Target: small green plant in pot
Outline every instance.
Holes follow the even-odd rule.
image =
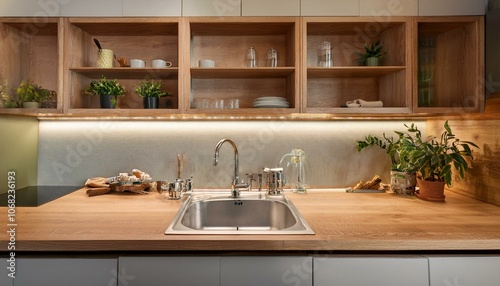
[[[371,46],[365,45],[364,49],[365,51],[364,53],[358,52],[355,53],[360,57],[357,60],[360,65],[373,66],[379,66],[380,64],[380,60],[384,58],[386,53],[382,51],[383,46],[382,45],[379,40],[369,45]]]
[[[417,182],[419,189],[417,196],[425,200],[438,201],[445,201],[444,190],[445,185],[451,188],[452,182],[452,174],[453,170],[457,171],[460,179],[463,179],[469,167],[466,157],[473,159],[471,147],[479,148],[475,143],[458,139],[453,133],[447,121],[444,124],[444,131],[439,139],[434,136],[429,136],[423,140],[420,130],[414,126],[406,126],[409,133],[415,135],[415,140],[414,145],[408,153],[408,158],[409,162],[417,167]]]
[[[159,108],[159,98],[166,96],[170,96],[171,94],[162,90],[164,86],[163,83],[149,80],[141,82],[139,86],[135,88],[135,92],[140,95],[143,99],[144,108],[149,109],[155,108]]]
[[[409,152],[411,149],[415,140],[409,133],[405,132],[394,131],[398,138],[388,137],[384,132],[382,140],[376,136],[368,135],[362,140],[356,142],[357,151],[360,151],[371,146],[375,146],[386,151],[391,161],[391,190],[399,194],[412,194],[415,192],[416,180],[416,176],[415,174],[417,167],[409,162],[408,158]]]
[[[19,104],[25,108],[39,108],[41,103],[49,99],[56,92],[45,89],[29,80],[26,80],[21,82],[19,86],[16,90],[16,94],[18,95],[19,99]]]
[[[111,80],[106,79],[103,75],[100,80],[91,81],[89,85],[84,90],[85,94],[90,95],[100,95],[100,104],[101,108],[116,108],[117,97],[125,95],[126,92],[124,87],[115,79]]]

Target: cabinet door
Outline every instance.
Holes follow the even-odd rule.
[[[123,0],[123,16],[142,16],[146,17],[157,16],[181,16],[181,0],[144,0],[140,1],[134,0]]]
[[[341,285],[363,286],[367,285],[374,286],[429,286],[428,279],[428,262],[426,258],[389,258],[384,257],[370,258],[366,257],[362,258],[348,258],[344,257],[332,258],[322,258],[316,257],[314,260],[314,286]]]
[[[221,257],[221,286],[232,286],[236,285],[240,286],[269,285],[312,285],[312,276],[313,266],[311,257]]]
[[[183,16],[241,16],[241,0],[182,0],[182,12]]]
[[[380,16],[384,17],[391,16],[414,16],[418,15],[418,1],[408,0],[400,0],[396,1],[392,0],[360,0],[359,7],[359,12],[360,16]]]
[[[300,0],[242,0],[242,16],[300,16]]]
[[[0,16],[13,17],[21,16],[32,17],[55,17],[60,16],[60,6],[59,1],[54,0],[50,1],[30,0],[25,0],[21,1],[17,0],[2,0],[0,3]]]
[[[109,286],[113,285],[117,285],[117,270],[118,268],[116,259],[67,259],[63,258],[45,259],[19,259],[17,275],[14,281],[14,286],[29,286],[33,285],[42,286],[65,286],[70,285],[74,286],[103,285]]]
[[[85,17],[114,16],[121,17],[123,13],[123,5],[122,0],[108,0],[104,1],[100,0],[88,0],[84,1],[63,1],[61,5],[61,16],[65,17],[70,16],[81,17]]]
[[[0,257],[0,285],[11,286],[13,285],[14,278],[9,277],[8,275],[11,273],[13,273],[7,268],[10,267],[10,263],[6,260],[10,259],[10,257],[2,257],[4,256]],[[15,270],[15,269],[16,268],[12,269]],[[14,275],[16,274],[15,272]]]
[[[119,257],[119,286],[142,286],[146,285],[151,286],[177,285],[202,286],[219,286],[219,267],[220,257]]]
[[[444,16],[448,15],[452,16],[465,15],[484,15],[486,11],[485,2],[481,0],[477,0],[473,1],[469,0],[418,0],[419,10],[419,16]]]
[[[460,285],[492,286],[498,286],[500,279],[500,257],[429,257],[430,286],[437,286]]]
[[[301,16],[359,16],[359,2],[350,0],[332,0],[328,1],[320,0],[301,0]]]

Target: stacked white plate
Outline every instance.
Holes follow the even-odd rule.
[[[261,97],[254,100],[253,107],[258,108],[288,108],[289,104],[286,98],[280,97]]]

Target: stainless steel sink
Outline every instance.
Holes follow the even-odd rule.
[[[187,196],[176,216],[164,234],[315,234],[289,199],[285,195],[269,196],[264,193],[246,193],[242,192],[240,197],[236,198],[230,198],[228,193],[207,193],[202,192],[191,194]]]

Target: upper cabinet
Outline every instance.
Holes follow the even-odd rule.
[[[359,2],[350,0],[333,0],[329,1],[319,0],[301,0],[301,16],[359,16]]]
[[[451,16],[474,15],[485,15],[486,9],[486,1],[482,0],[420,0],[418,1],[419,9],[419,16]]]
[[[14,91],[23,80],[30,80],[58,94],[40,109],[0,108],[0,113],[42,116],[87,116],[159,118],[196,117],[210,118],[215,115],[225,118],[243,117],[254,118],[301,118],[300,114],[316,114],[304,118],[347,114],[362,117],[368,115],[401,116],[471,112],[481,112],[484,108],[484,16],[423,17],[390,15],[414,10],[411,1],[392,6],[384,2],[370,2],[374,11],[380,11],[387,4],[389,14],[379,13],[373,16],[353,17],[260,17],[225,16],[221,17],[198,16],[188,17],[21,17],[0,18],[0,61],[0,83]],[[99,97],[84,95],[85,86],[103,77],[117,80],[127,91],[125,96],[119,97],[115,109],[101,110]],[[161,98],[159,109],[143,109],[143,99],[134,90],[145,80],[157,80],[171,96]],[[245,8],[246,1],[215,2],[228,4],[216,7],[202,0],[184,1],[196,13],[196,3],[212,6],[214,13],[224,13]],[[364,48],[379,42],[383,56],[378,66],[357,61]],[[103,49],[112,50],[109,67],[98,66],[98,48],[93,39],[99,40]],[[130,2],[119,2],[131,13],[148,13]],[[171,3],[175,9],[175,2],[167,1],[157,7],[158,13],[165,13]],[[153,60],[168,61],[170,66],[153,66]],[[142,62],[144,66],[131,66],[131,60]],[[281,1],[270,1],[268,5],[276,5]],[[328,4],[315,3],[327,9]],[[118,62],[126,58],[125,66]]]
[[[471,17],[420,17],[416,20],[417,40],[415,44],[413,56],[414,64],[414,80],[413,99],[416,113],[453,113],[476,112],[484,110],[484,26],[483,17],[477,16]]]
[[[70,18],[65,20],[65,38],[64,87],[65,100],[64,105],[65,113],[99,115],[103,113],[99,107],[99,98],[83,94],[83,90],[93,80],[98,80],[102,77],[109,79],[116,79],[127,91],[126,95],[118,98],[115,110],[106,110],[107,115],[113,114],[125,116],[146,115],[163,115],[179,112],[179,64],[180,60],[179,37],[179,18]],[[145,112],[143,108],[143,99],[133,91],[142,81],[153,80],[163,83],[166,89],[173,96],[161,98],[160,109],[149,110]],[[111,49],[115,59],[111,58],[111,67],[99,67],[97,63],[99,50],[94,42],[94,38],[98,40],[103,49]],[[152,62],[155,58],[173,63],[170,67],[153,67]],[[145,67],[129,67],[132,59],[143,61]],[[126,58],[127,66],[121,67],[117,59]]]
[[[242,16],[300,16],[301,10],[300,12],[301,6],[300,0],[242,0]]]
[[[62,1],[61,6],[61,16],[74,17],[117,17],[122,16],[123,10],[123,4],[122,0],[108,0],[104,1],[100,0],[94,0],[78,1],[72,0],[74,1]]]
[[[360,8],[359,15],[362,16],[380,16],[384,17],[393,16],[418,16],[418,1],[412,0],[401,0],[397,1],[391,0],[359,0],[359,4]]]
[[[290,113],[299,111],[299,88],[300,84],[299,53],[299,18],[291,17],[272,18],[256,17],[248,18],[234,17],[232,18],[190,18],[186,28],[186,34],[184,38],[190,39],[190,48],[185,50],[189,53],[184,64],[186,68],[184,87],[186,99],[190,98],[187,107],[187,113],[232,113],[240,115],[244,113],[266,113]],[[272,51],[276,57],[272,65],[269,55]]]
[[[134,0],[123,0],[123,16],[128,17],[130,16],[137,17],[135,16],[144,17],[175,16],[181,16],[182,7],[181,0],[144,0],[140,1]],[[182,2],[187,2],[186,0]]]
[[[43,21],[39,21],[40,18],[0,18],[0,49],[2,52],[0,55],[0,82],[3,97],[5,93],[14,94],[18,86],[23,82],[30,81],[45,89],[53,91],[58,95],[44,102],[42,108],[36,109],[8,108],[1,109],[0,112],[6,114],[34,114],[36,115],[40,113],[51,114],[61,113],[62,109],[62,80],[59,79],[63,72],[62,67],[62,26],[61,19],[57,18],[44,18]]]
[[[182,15],[186,16],[241,16],[241,0],[183,0],[182,3]]]
[[[373,17],[350,17],[336,18],[331,17],[316,18],[304,18],[303,24],[302,63],[304,69],[302,82],[303,112],[310,113],[407,113],[412,112],[411,89],[411,37],[412,23],[410,17],[392,17],[387,21],[381,21]],[[379,66],[368,66],[358,61],[360,53],[365,53],[365,46],[371,46],[379,41],[384,55]],[[325,65],[322,61],[325,53],[324,45],[330,46],[330,63]]]

